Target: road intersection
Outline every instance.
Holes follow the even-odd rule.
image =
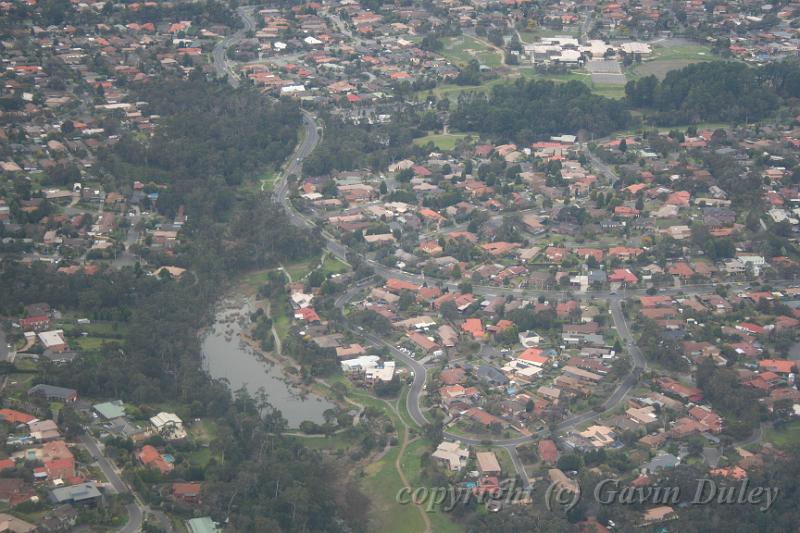
[[[641,375],[647,368],[647,363],[630,330],[622,308],[622,301],[627,298],[648,294],[645,289],[625,289],[622,295],[613,290],[605,290],[574,293],[562,290],[544,289],[510,288],[480,285],[473,285],[473,293],[484,296],[512,295],[516,297],[533,300],[540,296],[553,298],[568,296],[573,299],[584,300],[604,299],[608,301],[613,325],[630,357],[631,367],[629,373],[623,378],[609,397],[597,408],[574,414],[556,425],[556,433],[561,434],[601,417],[616,408],[636,385]],[[303,110],[304,137],[280,178],[274,192],[274,200],[284,208],[291,222],[296,225],[310,228],[317,227],[310,218],[296,210],[289,197],[287,175],[299,176],[302,169],[302,162],[313,150],[320,137],[318,133],[321,129],[311,113]],[[427,369],[424,364],[398,349],[390,343],[370,333],[351,327],[351,331],[364,337],[375,345],[386,347],[392,356],[406,365],[413,373],[413,380],[407,399],[407,409],[413,421],[422,427],[429,423],[420,406],[421,399],[427,379]],[[529,435],[522,435],[514,438],[480,439],[466,437],[445,431],[445,438],[471,445],[484,445],[489,443],[507,449],[524,484],[528,483],[527,475],[516,451],[516,446],[535,441],[550,435],[549,429]],[[426,283],[456,291],[459,285],[449,280],[431,278],[389,267],[368,258],[368,263],[376,274],[384,278],[395,278],[419,285]],[[695,294],[712,290],[717,284],[706,283],[661,289],[660,294],[672,295],[683,294]],[[325,242],[325,249],[339,259],[346,262],[348,249],[327,232],[323,230],[322,235]],[[336,306],[342,308],[360,292],[361,287],[355,286],[349,289],[336,300]],[[747,283],[728,283],[729,288],[743,290]],[[616,178],[609,169],[600,169],[612,174],[609,179]]]
[[[596,419],[616,408],[636,385],[641,375],[647,368],[647,363],[629,328],[622,309],[622,300],[647,293],[644,289],[625,290],[622,296],[615,291],[607,290],[574,293],[555,289],[510,288],[480,285],[473,285],[472,292],[484,296],[511,296],[533,300],[540,296],[561,297],[568,295],[571,299],[585,300],[606,299],[609,303],[613,325],[622,340],[631,362],[631,368],[612,393],[601,405],[601,409],[594,409],[572,415],[556,426],[556,433],[563,433]],[[303,133],[302,140],[279,176],[273,195],[274,201],[283,207],[291,223],[301,227],[316,228],[316,223],[294,207],[290,199],[288,177],[302,175],[302,163],[313,151],[322,138],[322,128],[315,116],[307,110],[301,110],[303,114]],[[419,404],[427,379],[427,369],[424,364],[398,349],[387,341],[357,327],[358,332],[350,326],[353,332],[361,335],[377,346],[385,346],[392,356],[406,365],[413,373],[412,384],[406,399],[408,413],[421,428],[429,423]],[[366,259],[375,274],[384,278],[395,278],[420,285],[430,282],[443,289],[457,290],[458,284],[450,280],[425,278],[420,275],[385,266],[371,259]],[[516,450],[517,445],[533,442],[549,434],[547,429],[530,435],[503,439],[489,439],[492,445],[503,447],[509,452],[516,470],[527,487],[528,477]],[[220,75],[226,74],[232,87],[238,87],[238,79],[230,67],[225,56],[226,47],[238,41],[246,30],[241,30],[214,48],[214,65]],[[348,248],[324,229],[321,233],[326,251],[347,264]],[[695,294],[713,289],[717,285],[709,283],[662,289],[662,294]],[[616,173],[585,146],[584,151],[592,163],[612,183],[619,179]],[[471,445],[487,444],[487,439],[473,439],[444,431],[444,437]],[[342,308],[357,295],[361,287],[353,286],[336,300],[336,306]],[[251,28],[253,24],[250,8],[240,8],[238,12],[245,22],[246,28]],[[743,289],[747,283],[732,283],[728,287]]]

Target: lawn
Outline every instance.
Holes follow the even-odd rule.
[[[88,336],[86,337],[78,337],[75,341],[81,351],[85,351],[88,352],[100,350],[103,344],[110,341],[111,339]]]
[[[549,81],[556,83],[565,83],[569,81],[579,81],[590,87],[593,93],[611,98],[624,98],[624,86],[618,85],[594,84],[589,73],[573,70],[563,74],[543,74],[538,72],[532,67],[524,67],[515,68],[509,75],[489,80],[479,86],[463,86],[452,84],[440,85],[430,91],[419,91],[416,96],[420,100],[424,100],[430,92],[440,99],[446,97],[453,103],[457,102],[458,97],[462,92],[477,91],[486,92],[495,86],[512,80],[521,76],[527,79],[533,79]],[[428,138],[438,136],[430,135],[415,140],[416,144],[427,142]],[[445,148],[440,146],[441,150]]]
[[[542,27],[538,27],[519,32],[520,40],[525,43],[533,43],[545,37],[564,36],[577,36],[579,27],[567,28],[559,30]]]
[[[785,448],[800,444],[800,421],[793,421],[788,423],[779,429],[771,428],[767,432],[765,440],[770,442],[780,448]]]
[[[401,462],[401,467],[412,487],[418,487],[423,485],[421,477],[421,458],[424,453],[430,453],[433,448],[432,444],[426,439],[420,438],[408,444]]]
[[[77,327],[82,331],[86,331],[90,335],[101,337],[118,338],[122,338],[127,331],[127,326],[118,322],[93,322],[89,324],[83,324]]]
[[[291,278],[293,282],[297,282],[301,280],[319,264],[319,256],[304,260],[283,265],[285,271]]]
[[[328,275],[341,274],[349,270],[349,266],[337,258],[329,254],[325,256],[325,257],[321,266],[321,270],[323,274],[327,277]]]
[[[213,421],[207,420],[202,420],[193,424],[190,429],[190,432],[194,439],[200,442],[208,444],[216,438],[217,432],[217,426]]]
[[[650,75],[654,75],[662,80],[668,71],[680,69],[690,64],[705,61],[711,61],[715,59],[711,52],[710,47],[700,44],[687,43],[680,46],[654,46],[652,55],[643,60],[641,64],[631,66],[626,72],[626,76],[629,80]]]
[[[127,332],[127,325],[116,322],[96,322],[76,326],[66,322],[61,322],[60,326],[69,333],[83,332],[88,334],[85,336],[80,336],[69,339],[70,343],[77,346],[83,351],[96,351],[100,349],[104,342],[108,342],[121,341]]]
[[[275,169],[269,168],[262,173],[263,174],[253,176],[242,183],[238,189],[240,196],[249,196],[256,195],[262,192],[266,193],[270,193],[273,191],[275,183],[280,176],[278,172]]]
[[[426,145],[430,142],[434,144],[439,150],[449,151],[454,149],[457,144],[467,138],[469,135],[465,133],[445,134],[438,134],[432,133],[414,140],[414,144],[420,146]]]
[[[403,423],[397,413],[384,401],[373,396],[362,390],[353,387],[348,390],[347,395],[350,398],[354,401],[365,406],[370,406],[382,411],[387,417],[391,419],[392,423],[399,432],[402,432]]]
[[[259,181],[259,184],[261,191],[268,192],[272,192],[274,188],[275,183],[280,175],[274,171],[270,169],[264,173]]]
[[[702,44],[687,43],[679,46],[661,46],[657,45],[653,47],[653,52],[648,60],[698,60],[713,59],[714,57],[711,52],[711,48]]]
[[[251,289],[257,289],[266,283],[269,277],[270,270],[258,270],[250,273],[244,276],[242,280],[243,285]]]
[[[625,92],[624,85],[608,84],[599,84],[591,83],[592,93],[612,99],[621,99],[625,97]]]
[[[212,457],[212,453],[209,447],[203,447],[189,454],[189,460],[192,465],[205,469]]]
[[[288,337],[289,332],[291,325],[289,317],[282,313],[277,316],[273,316],[273,324],[278,335],[278,336],[282,341]]]
[[[399,447],[394,447],[379,461],[369,465],[366,469],[367,476],[362,480],[362,488],[369,497],[371,502],[370,513],[371,518],[369,530],[385,533],[417,533],[424,530],[424,524],[417,508],[413,505],[400,505],[396,500],[398,492],[404,485],[395,467],[395,462],[399,452]]]
[[[8,375],[7,380],[7,385],[4,391],[4,397],[8,398],[12,397],[23,396],[31,386],[36,374],[30,373],[13,373]],[[23,363],[27,363],[28,360],[17,361],[15,364],[20,369]]]
[[[423,454],[428,453],[434,448],[430,441],[420,438],[408,444],[404,455],[401,460],[401,467],[412,489],[428,485],[421,480],[421,458]],[[435,509],[427,514],[431,522],[432,530],[436,533],[462,532],[463,528],[452,521],[449,514],[439,509]]]
[[[446,39],[442,54],[452,62],[461,66],[466,66],[472,59],[476,59],[480,64],[492,68],[501,66],[502,62],[502,58],[498,52],[470,36],[463,35]]]

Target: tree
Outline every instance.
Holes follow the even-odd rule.
[[[557,462],[558,468],[564,471],[579,471],[582,465],[582,461],[580,456],[574,453],[570,453],[568,454],[564,454],[560,456]]]
[[[448,300],[441,304],[440,309],[440,313],[443,318],[449,321],[453,321],[459,318],[460,314],[454,301]]]
[[[498,47],[502,47],[504,44],[503,32],[499,29],[493,29],[487,33],[487,37],[489,41],[493,44]]]
[[[397,173],[396,178],[398,182],[405,183],[409,182],[414,177],[414,173],[412,169],[408,168],[404,169]]]

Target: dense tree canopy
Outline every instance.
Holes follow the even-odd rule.
[[[458,108],[451,115],[450,124],[455,128],[465,131],[476,131],[482,134],[515,141],[525,144],[537,139],[560,133],[576,133],[583,129],[598,135],[603,135],[630,126],[632,118],[622,102],[591,94],[589,86],[577,81],[559,84],[548,81],[519,79],[512,83],[495,86],[489,95],[477,92],[460,94]]]
[[[800,64],[796,61],[787,61],[753,69],[740,62],[706,62],[689,65],[681,69],[668,72],[663,80],[659,81],[652,75],[628,82],[625,88],[627,102],[632,106],[653,111],[647,115],[651,121],[660,125],[695,123],[703,121],[756,121],[765,117],[779,107],[781,98],[800,97]]]

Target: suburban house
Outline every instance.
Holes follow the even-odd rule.
[[[78,399],[77,390],[66,388],[43,384],[38,384],[28,390],[27,394],[30,396],[38,395],[43,397],[48,400],[55,400],[65,402],[72,402]]]
[[[185,438],[187,435],[181,419],[173,413],[161,412],[150,419],[151,424],[153,425],[157,433],[158,433],[168,440],[179,440]]]
[[[493,476],[499,476],[501,473],[501,468],[494,452],[489,451],[487,452],[477,452],[476,457],[479,470],[482,475]]]
[[[222,531],[218,526],[211,518],[206,516],[206,517],[193,518],[187,521],[186,522],[186,526],[189,533],[218,533]]]
[[[172,484],[172,495],[175,500],[189,505],[196,504],[199,500],[202,488],[202,484],[198,482],[185,482],[181,483],[177,482]]]
[[[137,457],[142,465],[158,469],[163,474],[169,473],[174,469],[173,465],[169,462],[151,445],[145,445],[137,453]]]
[[[447,465],[450,470],[454,471],[458,471],[466,466],[469,455],[469,450],[461,447],[460,442],[453,442],[443,441],[431,455],[431,457]]]
[[[94,505],[102,498],[102,494],[98,489],[94,481],[65,487],[60,487],[52,489],[50,493],[50,498],[53,503],[62,504],[69,503],[79,505]]]

